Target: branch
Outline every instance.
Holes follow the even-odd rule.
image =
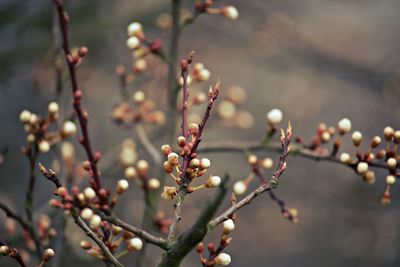
[[[182,233],[176,242],[172,246],[163,256],[161,261],[158,265],[158,267],[175,267],[179,266],[183,258],[200,242],[201,242],[208,231],[208,224],[211,218],[215,214],[223,199],[227,191],[227,187],[226,185],[229,179],[230,178],[226,177],[219,187],[219,190],[214,198],[205,208],[192,226]]]
[[[25,263],[18,250],[14,248],[9,247],[4,241],[0,240],[0,246],[6,246],[8,248],[8,252],[6,256],[8,256],[12,258],[22,267],[27,267],[27,265]]]
[[[158,237],[151,234],[142,229],[133,226],[116,217],[117,216],[110,216],[105,214],[101,212],[96,213],[104,220],[109,222],[124,229],[125,230],[134,234],[138,236],[147,242],[157,246],[165,250],[169,248],[168,242],[164,239],[162,237]]]
[[[142,124],[137,124],[135,127],[136,132],[139,139],[145,149],[153,159],[154,163],[159,164],[163,163],[162,162],[162,159],[159,150],[155,148],[151,141],[149,139]]]

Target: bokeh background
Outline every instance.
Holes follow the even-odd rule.
[[[247,90],[247,101],[240,106],[254,115],[254,126],[246,130],[232,128],[213,117],[204,140],[259,140],[266,129],[265,113],[273,107],[284,110],[285,121],[291,120],[296,134],[310,140],[319,122],[335,125],[342,117],[351,117],[354,129],[361,130],[366,139],[381,133],[385,126],[399,127],[400,73],[400,31],[400,2],[396,0],[288,0],[228,1],[239,9],[240,18],[234,22],[215,15],[203,15],[183,33],[179,54],[183,57],[192,50],[196,50],[196,60],[203,62],[212,73],[211,80],[221,79],[223,87],[238,85]],[[377,182],[373,185],[366,184],[351,170],[334,164],[290,157],[287,170],[277,191],[287,201],[288,205],[299,210],[299,223],[294,225],[283,218],[275,204],[265,194],[240,212],[232,245],[226,250],[233,258],[232,266],[398,266],[400,243],[398,222],[400,218],[400,199],[394,186],[392,204],[385,208],[379,203],[384,187],[385,173],[377,173]],[[23,201],[28,179],[28,163],[20,149],[25,143],[25,134],[18,117],[21,110],[28,109],[38,113],[45,113],[49,102],[56,99],[56,87],[53,64],[52,16],[54,11],[50,1],[2,0],[0,6],[0,148],[8,148],[4,163],[0,166],[0,199],[23,213]],[[157,28],[155,21],[159,15],[169,11],[169,1],[113,1],[99,0],[71,1],[66,4],[71,16],[71,38],[73,46],[86,45],[91,52],[79,70],[79,79],[85,92],[84,103],[90,114],[90,129],[94,147],[103,152],[115,150],[124,138],[134,137],[133,131],[119,128],[110,121],[110,113],[114,105],[120,101],[118,78],[113,70],[118,63],[130,65],[130,53],[125,46],[127,25],[133,21],[141,21],[149,38],[161,38],[167,47],[168,33]],[[57,253],[61,254],[60,266],[99,266],[103,265],[83,253],[78,245],[82,235],[71,220],[68,225],[66,247]],[[161,100],[166,88],[165,69],[160,61],[153,59],[148,65],[159,70],[157,75],[145,74],[128,89],[132,91],[142,88],[150,97],[157,96]],[[244,157],[236,154],[209,155],[213,165],[211,172],[221,174],[228,172],[236,179],[243,179],[249,173]],[[139,225],[143,208],[141,191],[136,187],[123,200],[125,204],[118,212],[132,224]],[[185,203],[181,230],[192,223],[204,203],[208,192],[195,194]],[[35,194],[35,208],[48,212],[46,205],[53,188],[43,179],[39,179]],[[69,83],[58,98],[66,116],[72,112]],[[111,166],[113,171],[104,178],[109,185],[122,177],[118,166]],[[150,248],[146,266],[154,266],[160,257],[160,250]],[[192,252],[181,266],[199,266],[197,255]],[[40,161],[48,164],[58,155],[52,153],[40,157]],[[101,162],[101,168],[108,168],[115,162],[110,156]],[[163,201],[160,206],[169,215],[172,211],[172,203]],[[0,266],[15,266],[12,260],[0,258]],[[218,241],[218,230],[206,241]],[[342,149],[353,151],[348,139]],[[207,90],[207,83],[196,86],[197,90]],[[147,154],[138,147],[140,158],[147,158]],[[277,160],[277,155],[262,152],[261,156],[270,156]],[[157,139],[157,126],[149,134]],[[189,11],[192,7],[192,1],[183,4]],[[80,159],[84,159],[83,150],[77,147]],[[128,267],[133,258],[129,256],[124,261]],[[0,232],[3,236],[4,230],[0,223]],[[158,108],[165,108],[162,100]]]

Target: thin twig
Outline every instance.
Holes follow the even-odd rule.
[[[151,157],[156,164],[161,164],[162,160],[160,152],[152,143],[149,139],[147,134],[142,124],[137,124],[135,127],[136,133],[140,141],[145,149]]]

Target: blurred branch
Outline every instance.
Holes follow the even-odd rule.
[[[151,141],[150,141],[146,132],[142,124],[141,125],[140,123],[135,126],[136,133],[140,141],[145,149],[149,154],[153,160],[153,162],[157,164],[158,165],[162,163],[162,160],[161,155],[159,151],[159,149],[155,148]]]

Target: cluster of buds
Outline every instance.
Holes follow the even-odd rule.
[[[188,85],[192,84],[193,81],[200,82],[204,81],[208,81],[211,75],[211,72],[207,69],[205,67],[203,63],[197,62],[199,63],[194,64],[192,71],[188,75],[186,81]],[[179,85],[182,86],[183,84],[183,79],[181,76],[178,80]],[[204,98],[204,100],[200,102],[202,103],[205,102],[206,98]],[[197,100],[193,99],[195,100],[193,101],[199,101]]]
[[[50,239],[55,238],[57,235],[57,231],[56,229],[52,227],[52,222],[48,215],[42,214],[41,214],[38,219],[36,228],[37,230],[38,235],[43,245],[48,245],[50,241]]]
[[[61,127],[60,131],[50,131],[49,128],[51,125],[56,123],[59,118],[59,105],[55,102],[51,102],[48,107],[48,112],[46,116],[42,117],[32,112],[25,110],[20,113],[20,120],[24,125],[25,130],[27,134],[27,141],[28,145],[26,149],[27,155],[33,148],[37,148],[41,153],[47,153],[50,149],[51,145],[53,145],[68,137],[74,136],[77,132],[77,128],[74,122],[70,121],[65,121]]]
[[[84,47],[76,47],[72,48],[70,53],[71,54],[67,55],[67,59],[68,63],[76,67],[78,67],[82,63],[84,58],[88,53],[89,52],[87,47],[83,46]]]
[[[247,97],[246,92],[242,87],[234,85],[228,88],[225,95],[223,100],[219,102],[217,108],[217,112],[218,116],[226,126],[232,127],[236,127],[240,129],[247,129],[251,128],[254,124],[254,118],[252,114],[244,109],[240,109],[240,105],[244,103]]]
[[[154,101],[148,99],[143,91],[135,91],[132,96],[131,101],[125,101],[115,106],[112,113],[112,117],[113,121],[122,126],[128,127],[135,123],[140,122],[148,123],[153,124],[157,124],[161,125],[165,123],[165,115],[163,111],[157,110]]]

